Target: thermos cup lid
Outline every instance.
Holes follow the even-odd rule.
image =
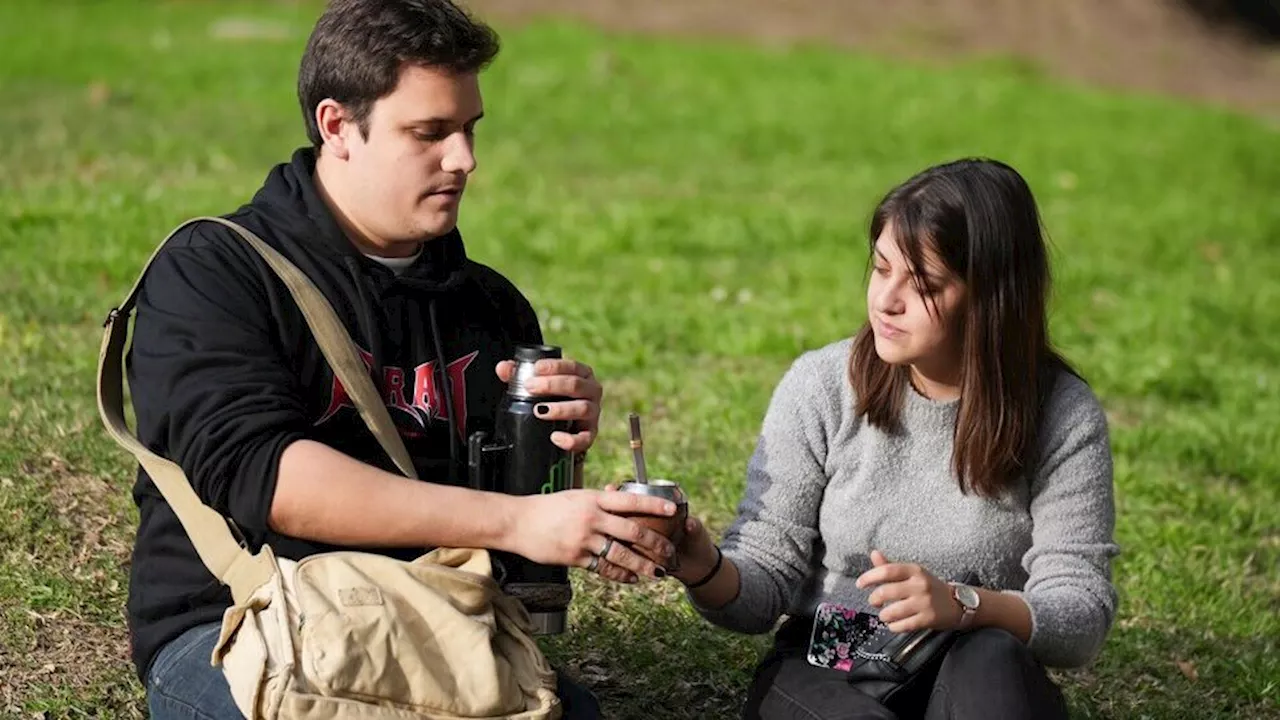
[[[562,358],[562,351],[560,347],[548,345],[518,345],[515,350],[515,359],[519,362],[535,362],[538,360],[548,358]]]

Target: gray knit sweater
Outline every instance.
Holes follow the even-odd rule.
[[[903,431],[886,435],[854,412],[855,400],[846,372],[852,341],[846,340],[800,356],[776,388],[748,472],[745,496],[721,546],[741,572],[739,596],[720,610],[698,609],[711,622],[740,632],[768,632],[781,615],[811,614],[821,600],[873,611],[854,580],[871,567],[868,552],[879,548],[891,562],[918,562],[941,580],[958,580],[973,570],[984,587],[1020,594],[1030,607],[1033,625],[1029,648],[1046,666],[1073,667],[1089,663],[1100,650],[1115,613],[1118,598],[1110,579],[1110,560],[1116,554],[1111,459],[1105,415],[1088,385],[1066,373],[1060,373],[1044,414],[1034,475],[998,500],[961,494],[952,466],[953,431],[959,402],[934,402],[910,390],[903,405]]]

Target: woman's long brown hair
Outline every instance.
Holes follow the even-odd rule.
[[[954,438],[953,467],[962,492],[994,498],[1024,475],[1033,464],[1042,407],[1058,371],[1074,372],[1049,344],[1046,313],[1050,276],[1047,251],[1036,203],[1027,183],[1012,167],[987,159],[966,159],[929,168],[889,192],[875,209],[870,228],[870,251],[886,226],[891,227],[893,239],[909,262],[917,288],[922,288],[926,252],[930,249],[967,288],[965,304],[952,326],[962,333],[961,388]],[[856,410],[875,426],[891,432],[899,428],[904,396],[910,389],[910,367],[888,365],[876,354],[871,326],[865,323],[855,337],[849,365],[850,380],[857,398]]]

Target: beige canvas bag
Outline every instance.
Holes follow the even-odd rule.
[[[223,516],[201,502],[178,465],[146,449],[129,429],[124,416],[122,362],[129,317],[147,269],[160,251],[158,247],[124,302],[109,314],[99,360],[98,400],[101,417],[112,438],[136,457],[174,510],[208,570],[231,589],[234,605],[226,611],[211,663],[223,668],[237,706],[249,720],[336,719],[402,720],[472,718],[555,720],[562,716],[554,672],[533,640],[530,618],[520,602],[503,594],[492,576],[489,553],[482,549],[436,549],[409,563],[370,553],[336,552],[311,556],[297,562],[276,558],[267,545],[254,555],[236,541]],[[195,218],[176,228],[162,244],[191,222],[210,221],[229,227],[262,256],[288,287],[332,368],[347,389],[367,425],[404,475],[416,478],[414,466],[350,338],[326,300],[299,269],[249,231],[223,218]]]

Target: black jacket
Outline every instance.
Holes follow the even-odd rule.
[[[319,441],[365,462],[396,472],[335,379],[289,293],[261,258],[229,230],[212,222],[189,227],[171,240],[149,271],[139,298],[128,374],[141,442],[180,465],[203,501],[233,520],[253,549],[268,542],[278,556],[295,559],[334,548],[274,533],[266,526],[280,455],[289,443],[304,438]],[[515,343],[542,341],[537,319],[529,303],[509,281],[491,269],[468,259],[458,231],[426,243],[419,259],[400,276],[360,254],[342,233],[312,183],[316,154],[307,148],[273,170],[252,202],[227,217],[245,226],[296,264],[326,296],[362,353],[423,480],[460,485],[465,479],[465,435],[479,429],[489,430],[504,387],[493,372],[497,362],[512,356]],[[133,491],[141,516],[132,562],[128,607],[133,659],[143,680],[154,654],[166,643],[197,624],[217,621],[230,602],[230,593],[204,567],[172,510],[142,470]],[[410,559],[423,548],[381,552]]]

